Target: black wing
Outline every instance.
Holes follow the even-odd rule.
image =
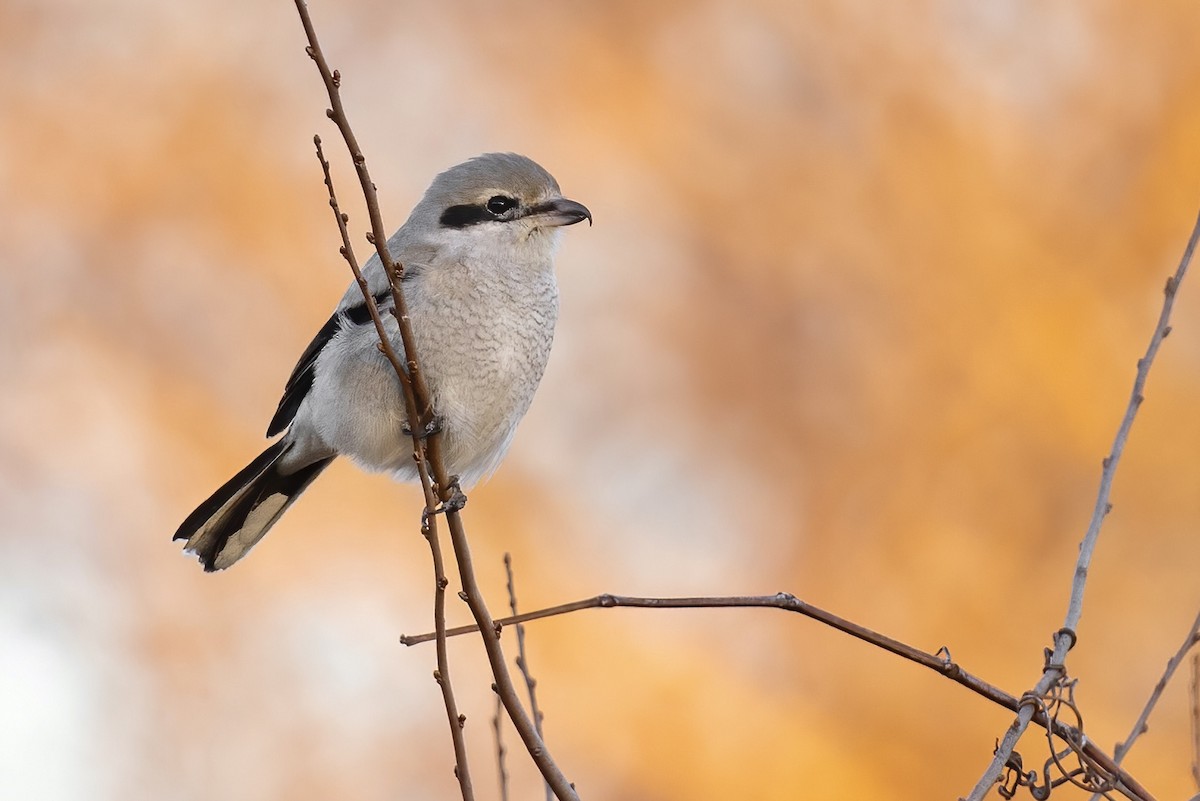
[[[291,424],[301,403],[312,387],[316,362],[323,349],[342,329],[345,324],[362,325],[371,322],[370,314],[364,301],[347,309],[334,313],[322,327],[300,357],[285,387],[284,393],[267,430],[267,437],[275,436]],[[384,301],[390,300],[390,290],[375,295],[375,301],[382,313]]]

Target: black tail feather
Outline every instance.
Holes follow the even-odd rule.
[[[207,499],[198,506],[181,524],[174,535],[173,540],[189,539],[241,490],[276,461],[282,455],[286,446],[284,441],[280,440],[270,446],[249,464],[219,488]]]
[[[208,572],[228,567],[242,557],[270,528],[302,492],[334,458],[330,457],[311,463],[292,473],[282,474],[276,464],[288,446],[283,440],[272,445],[198,507],[181,525],[173,539],[187,539],[186,550],[195,554]]]

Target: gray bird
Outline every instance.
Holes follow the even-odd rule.
[[[438,175],[402,227],[388,241],[389,252],[404,266],[404,290],[416,346],[441,426],[446,467],[466,488],[492,472],[502,459],[538,385],[549,357],[559,300],[553,262],[562,227],[593,218],[585,205],[564,198],[555,179],[537,163],[521,155],[490,153],[469,160]],[[347,456],[367,470],[391,472],[398,481],[417,481],[403,396],[394,369],[378,349],[378,338],[357,283],[351,283],[337,308],[299,358],[266,435],[287,432],[191,513],[173,536],[210,571],[227,568],[245,555],[336,456]],[[392,346],[404,355],[386,278],[377,254],[364,267],[368,288],[378,302]]]

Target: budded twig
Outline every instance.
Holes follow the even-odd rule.
[[[529,668],[525,644],[525,630],[523,624],[519,622],[515,624],[518,652],[516,664],[525,682],[530,704],[530,710],[538,735],[544,739],[543,722],[544,718],[537,701],[536,687],[537,683]],[[503,559],[506,573],[506,587],[509,599],[509,606],[513,617],[519,614],[511,555],[505,552]],[[546,784],[546,793],[547,801],[552,801],[552,789]]]
[[[808,603],[788,592],[762,596],[644,597],[605,594],[496,620],[497,625],[510,625],[592,609],[627,608],[663,609],[718,608],[774,608],[802,615],[934,671],[1010,711],[1016,712],[1026,703],[1025,699],[1014,696],[965,670],[951,659],[948,649],[943,648],[931,653],[865,627]],[[1115,788],[1129,798],[1141,801],[1153,801],[1153,796],[1089,739],[1079,740],[1078,731],[1053,719],[1045,713],[1045,704],[1035,704],[1036,710],[1031,720],[1059,737],[1077,743],[1080,752],[1099,769],[1115,779]],[[411,646],[434,639],[433,633],[401,636],[401,643]],[[476,630],[474,626],[461,626],[446,630],[446,637],[465,635]]]
[[[1092,516],[1080,546],[1072,582],[1069,602],[1063,625],[1054,636],[1053,646],[1041,677],[1025,697],[1042,698],[1066,676],[1065,661],[1068,652],[1075,644],[1090,565],[1103,522],[1112,508],[1110,498],[1113,479],[1138,410],[1143,402],[1146,380],[1162,342],[1171,333],[1170,318],[1177,292],[1190,264],[1200,233],[1200,217],[1198,217],[1176,271],[1166,282],[1162,307],[1145,354],[1139,359],[1130,398],[1108,455],[1103,459],[1100,483]],[[980,801],[999,780],[1016,744],[1032,719],[1035,711],[1032,704],[1024,704],[998,745],[992,760],[968,797],[968,801]]]
[[[445,632],[445,589],[447,585],[439,542],[435,531],[426,524],[422,529],[431,549],[435,576],[434,617],[437,667],[433,676],[440,688],[449,722],[455,756],[455,772],[464,801],[472,801],[474,796],[469,770],[467,752],[463,731],[463,719],[458,710],[451,680]],[[367,308],[380,340],[380,349],[390,361],[399,376],[404,374],[403,366],[391,345],[377,306],[369,290],[354,253],[347,228],[348,216],[341,211],[336,195],[328,162],[325,158],[319,136],[314,136],[314,144],[328,190],[330,206],[334,213],[342,240],[340,252],[348,263],[357,283],[368,301]]]
[[[1148,720],[1169,682],[1189,651],[1200,641],[1200,615],[1199,613],[1178,651],[1169,659],[1166,667],[1126,740],[1116,746],[1114,753],[1114,759],[1118,764],[1122,762],[1138,738],[1148,730]]]
[[[1200,652],[1193,655],[1192,663],[1190,689],[1192,762],[1191,769],[1192,778],[1197,788],[1200,789]]]
[[[322,52],[305,0],[294,0],[309,44],[307,50],[321,74],[331,106],[326,112],[341,133],[357,173],[372,226],[368,239],[375,247],[390,284],[393,300],[392,313],[397,320],[405,358],[403,365],[389,354],[403,391],[407,416],[413,436],[413,447],[425,497],[425,511],[422,517],[423,531],[432,544],[437,541],[436,514],[444,511],[463,588],[463,595],[479,627],[495,681],[496,690],[534,762],[560,801],[578,801],[578,796],[550,755],[519,699],[506,663],[492,618],[475,577],[466,535],[458,510],[465,498],[446,470],[441,450],[441,430],[425,438],[426,422],[433,418],[430,392],[420,365],[401,283],[403,266],[396,264],[388,248],[376,188],[367,169],[366,160],[350,126],[340,95],[340,73],[330,69]],[[466,799],[470,786],[464,763],[455,768]],[[360,279],[365,302],[374,320],[379,315],[372,296]],[[391,348],[388,336],[381,336],[380,347],[385,353]],[[445,577],[438,576],[437,583],[444,590]],[[439,683],[448,678],[439,674]],[[465,718],[458,716],[460,727]]]

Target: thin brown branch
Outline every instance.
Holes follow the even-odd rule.
[[[429,546],[434,570],[435,585],[434,590],[434,613],[438,670],[435,677],[444,697],[452,734],[456,759],[455,776],[459,781],[464,801],[471,801],[468,793],[473,794],[462,731],[466,718],[457,711],[450,677],[445,617],[446,591],[449,581],[445,573],[444,560],[435,519],[431,516],[424,516],[421,528]],[[424,489],[427,509],[433,501],[433,495],[425,466],[419,454],[415,454]]]
[[[1175,654],[1169,659],[1163,674],[1154,688],[1146,704],[1125,741],[1117,745],[1114,751],[1114,760],[1120,764],[1139,737],[1147,731],[1149,718],[1169,682],[1189,651],[1200,641],[1200,614],[1198,614],[1186,637]]]
[[[669,609],[702,608],[774,608],[800,614],[942,674],[982,696],[1015,712],[1020,700],[968,672],[947,658],[927,652],[852,622],[806,602],[789,593],[781,592],[774,595],[758,596],[672,597],[668,598],[627,596],[606,594],[507,617],[495,622],[501,626],[517,624],[571,613],[587,609],[632,608]],[[409,646],[434,640],[434,633],[401,636],[401,643]],[[477,626],[467,625],[448,629],[445,634],[449,638],[477,631]]]
[[[355,279],[367,303],[367,308],[380,341],[380,349],[396,371],[398,376],[405,376],[403,361],[392,347],[379,311],[354,253],[347,226],[348,215],[341,211],[336,196],[329,165],[323,154],[322,141],[319,135],[314,135],[314,143],[316,153],[322,169],[329,196],[329,202],[334,214],[342,241],[339,252],[348,263]]]
[[[1186,274],[1200,235],[1200,217],[1198,217],[1176,271],[1166,282],[1161,311],[1145,353],[1138,363],[1130,398],[1108,455],[1103,459],[1101,479],[1092,516],[1080,546],[1072,581],[1069,603],[1062,628],[1055,634],[1053,651],[1038,682],[1026,695],[1041,698],[1066,675],[1065,662],[1067,654],[1075,644],[1090,565],[1103,522],[1112,508],[1110,497],[1113,480],[1137,412],[1143,402],[1146,380],[1162,342],[1171,333],[1170,318],[1179,287]],[[992,760],[968,797],[967,801],[981,801],[1000,778],[1017,742],[1029,724],[1034,713],[1034,704],[1026,704],[1019,710],[1017,718],[1006,731],[996,749]]]
[[[1118,765],[1122,763],[1129,751],[1141,735],[1148,731],[1148,720],[1168,684],[1188,653],[1200,640],[1200,614],[1198,614],[1185,639],[1175,654],[1169,659],[1163,674],[1155,686],[1148,700],[1125,741],[1116,745],[1113,754],[1113,762]],[[1098,801],[1101,797],[1099,793],[1092,795],[1092,801]],[[1196,708],[1193,704],[1193,715]]]
[[[495,623],[487,607],[475,577],[468,543],[457,511],[450,509],[446,514],[463,588],[463,593],[481,634],[495,681],[494,686],[526,748],[539,768],[545,780],[560,801],[578,801],[578,796],[550,755],[529,716],[523,708],[506,662]]]
[[[530,704],[530,710],[538,736],[544,738],[543,722],[544,718],[537,701],[536,690],[537,682],[529,669],[525,644],[525,629],[523,623],[516,623],[516,631],[518,650],[516,663],[525,682]],[[505,552],[503,559],[506,573],[506,585],[509,601],[510,610],[514,616],[519,613],[511,555]],[[545,787],[547,801],[552,801],[552,791],[548,784]]]
[[[305,0],[295,0],[309,45],[306,51],[320,72],[331,106],[326,113],[339,130],[353,162],[372,226],[367,238],[374,246],[391,287],[394,303],[392,311],[398,322],[402,345],[407,358],[407,370],[397,367],[397,375],[405,391],[406,409],[416,448],[421,446],[419,430],[428,419],[430,411],[430,393],[419,364],[406,303],[400,284],[403,274],[403,265],[396,263],[387,245],[387,234],[383,222],[376,186],[370,176],[365,157],[349,122],[340,95],[341,73],[330,68],[321,48]],[[380,345],[385,352],[392,350],[389,337],[383,336]],[[388,358],[396,366],[393,352]],[[366,300],[367,290],[360,280]]]
[[[495,700],[495,708],[492,719],[492,725],[496,752],[497,770],[500,799],[502,801],[508,801],[508,775],[506,765],[506,748],[503,741],[502,729],[503,713],[503,706],[498,694]]]
[[[327,114],[340,131],[355,167],[371,221],[370,240],[374,245],[391,287],[393,302],[392,313],[398,324],[402,347],[407,358],[405,371],[389,356],[403,390],[407,417],[413,436],[414,455],[420,473],[425,500],[423,527],[432,546],[438,539],[435,515],[444,509],[465,599],[479,627],[498,693],[529,754],[560,801],[578,801],[578,795],[554,761],[521,703],[509,672],[490,613],[475,577],[468,542],[458,509],[450,501],[466,502],[456,482],[447,472],[442,454],[440,430],[422,440],[427,424],[432,418],[431,395],[420,366],[402,285],[403,267],[395,263],[388,247],[375,185],[370,177],[365,158],[350,125],[340,97],[340,74],[330,69],[321,49],[305,0],[294,0],[309,44],[307,51],[319,70],[331,104]],[[389,337],[382,335],[380,345],[385,354],[391,347]],[[469,780],[464,785],[465,763],[460,763],[460,786],[469,787]],[[360,281],[368,308],[372,307],[373,299]],[[438,576],[437,585],[444,590],[444,576]]]
[[[517,624],[576,612],[587,609],[632,608],[667,609],[708,608],[774,608],[802,615],[915,663],[931,669],[987,699],[1015,713],[1022,705],[1021,700],[965,670],[951,659],[944,649],[932,654],[865,627],[801,600],[789,593],[781,592],[774,595],[758,596],[673,597],[669,598],[625,596],[605,594],[512,616],[495,621],[498,626]],[[1092,742],[1085,740],[1080,747],[1088,757],[1119,780],[1118,789],[1128,797],[1142,801],[1153,801],[1153,796]],[[1053,726],[1055,735],[1078,740],[1075,733],[1063,724],[1050,722],[1040,710],[1031,717],[1041,727]],[[401,636],[401,643],[410,646],[429,641],[435,636],[431,633]],[[476,626],[467,625],[448,629],[445,636],[452,637],[475,632]]]
[[[436,531],[425,525],[423,530],[431,550],[435,575],[434,622],[437,642],[435,679],[440,688],[450,728],[455,756],[455,772],[464,801],[473,801],[473,791],[468,764],[463,725],[452,687],[445,632],[445,589],[448,583],[444,571],[444,566]],[[354,254],[347,227],[348,216],[341,211],[337,200],[329,163],[325,158],[319,136],[314,136],[314,144],[329,196],[329,203],[334,214],[343,243],[339,251],[348,263],[366,301],[368,310],[381,343],[381,348],[399,375],[403,375],[403,368],[390,344],[382,319]]]
[[[1200,788],[1200,653],[1193,654],[1190,689],[1192,762],[1191,771],[1193,780],[1197,787]]]

